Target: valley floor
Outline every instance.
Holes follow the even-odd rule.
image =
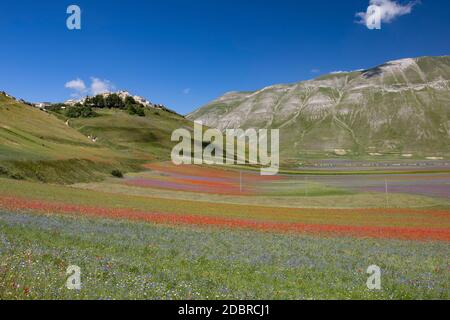
[[[143,299],[387,299],[449,299],[450,208],[449,173],[426,173],[418,175],[322,176],[296,176],[262,177],[257,174],[213,167],[175,167],[168,163],[147,164],[148,171],[126,175],[124,179],[111,178],[104,181],[64,186],[0,178],[0,299],[37,298],[61,299],[72,298],[115,299],[120,298]],[[78,265],[82,272],[82,288],[78,292],[66,289],[66,270],[69,265]],[[367,289],[367,267],[377,265],[382,269],[382,290],[373,292]]]

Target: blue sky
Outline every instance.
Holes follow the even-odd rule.
[[[393,59],[426,55],[450,55],[450,0],[423,0],[412,7],[409,13],[394,17],[389,23],[382,21],[382,30],[369,30],[365,25],[356,23],[356,12],[365,12],[370,0],[313,1],[223,0],[105,1],[101,0],[45,1],[1,1],[0,8],[0,89],[30,101],[65,101],[75,92],[65,87],[66,82],[80,78],[89,91],[93,77],[97,85],[125,89],[185,114],[227,92],[254,90],[277,83],[288,83],[313,78],[323,73],[371,67]],[[70,31],[66,26],[66,8],[73,3],[82,9],[82,29]],[[396,1],[401,6],[406,6],[409,1]],[[393,0],[371,0],[382,2]]]

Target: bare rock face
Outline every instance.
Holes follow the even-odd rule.
[[[402,154],[425,155],[439,157],[450,154],[450,56],[395,60],[367,70],[333,73],[308,81],[285,85],[274,85],[255,92],[230,92],[188,115],[188,119],[201,121],[206,125],[224,130],[230,128],[280,128],[280,134],[282,155],[294,158],[305,153],[336,154],[335,150],[345,150],[345,156],[368,156],[372,154],[379,157],[388,153],[401,155]]]

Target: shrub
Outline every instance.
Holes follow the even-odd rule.
[[[145,116],[145,112],[143,107],[141,106],[140,106],[136,108],[136,115],[141,116],[139,117],[143,117]]]
[[[7,175],[8,174],[8,170],[5,168],[0,166],[0,175]]]
[[[138,104],[129,104],[127,107],[127,112],[131,115],[137,115],[143,117],[145,116],[144,106],[143,108],[142,105]]]
[[[119,170],[116,169],[112,171],[111,174],[113,176],[119,178],[123,178],[123,173]]]
[[[23,180],[25,179],[24,176],[23,176],[19,173],[11,173],[10,175],[9,173],[9,178],[16,180]]]
[[[70,118],[85,118],[96,117],[97,113],[94,112],[91,107],[87,106],[80,105],[76,105],[68,108],[66,112],[66,116]]]
[[[134,105],[133,104],[129,104],[128,106],[127,104],[127,110],[128,114],[133,115],[137,114],[136,113],[136,109]]]
[[[63,107],[66,105],[59,103],[57,104],[53,104],[49,106],[46,106],[45,108],[47,111],[58,112],[62,110],[62,106]]]

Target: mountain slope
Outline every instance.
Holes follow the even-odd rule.
[[[450,57],[445,57],[427,57],[392,61],[371,69],[351,72],[344,72],[326,75],[313,80],[285,85],[274,85],[255,92],[230,92],[188,115],[188,119],[202,121],[205,125],[221,129],[236,128],[280,128],[281,155],[283,159],[338,155],[350,157],[378,157],[388,154],[400,157],[440,157],[450,154]]]

